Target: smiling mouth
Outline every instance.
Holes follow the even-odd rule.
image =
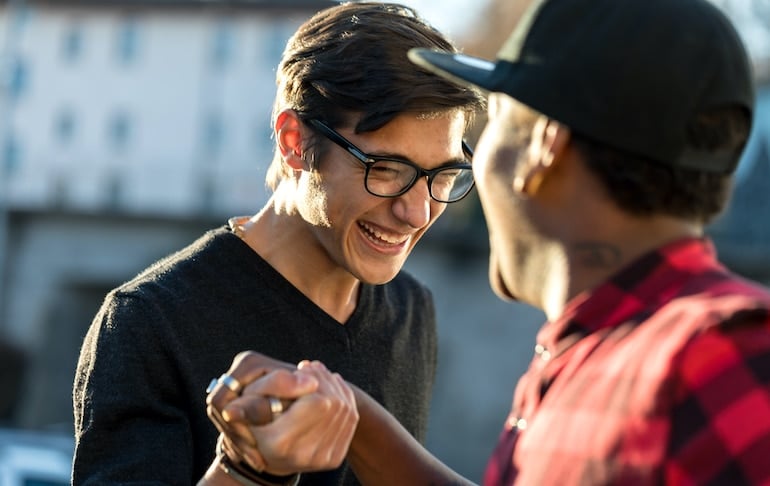
[[[402,244],[408,240],[409,236],[407,235],[390,236],[362,222],[358,222],[358,225],[369,240],[376,244],[383,245],[394,246]]]

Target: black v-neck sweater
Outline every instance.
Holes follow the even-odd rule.
[[[345,325],[338,323],[293,286],[240,239],[225,227],[209,232],[188,247],[160,261],[108,294],[83,343],[74,386],[76,450],[73,474],[73,484],[195,484],[212,462],[217,431],[205,414],[205,389],[209,381],[226,370],[238,352],[251,349],[290,363],[316,358],[383,404],[419,441],[424,438],[436,364],[436,332],[434,304],[429,290],[403,271],[387,285],[362,285],[356,310]],[[334,471],[303,475],[301,484],[348,485],[359,484],[346,464]]]

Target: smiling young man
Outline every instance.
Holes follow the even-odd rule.
[[[290,39],[277,72],[278,91],[272,115],[276,152],[266,180],[274,192],[266,206],[254,216],[232,218],[227,226],[209,232],[192,245],[159,262],[108,295],[84,341],[74,386],[76,446],[73,484],[194,484],[213,463],[209,479],[227,481],[231,470],[215,455],[216,429],[207,418],[204,389],[241,350],[254,349],[294,364],[306,358],[321,360],[378,399],[416,438],[424,438],[436,360],[435,314],[430,291],[401,269],[413,247],[449,204],[462,198],[473,188],[470,154],[463,142],[463,134],[482,101],[476,90],[458,87],[409,63],[406,52],[413,47],[453,49],[451,43],[408,8],[392,4],[361,2],[329,7],[310,18]],[[357,484],[347,465],[332,471],[302,476],[302,484]],[[225,378],[219,381],[237,387]]]

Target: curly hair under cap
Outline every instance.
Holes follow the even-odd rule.
[[[732,179],[730,175],[673,167],[615,149],[573,132],[573,143],[583,155],[589,168],[602,182],[610,198],[620,207],[629,213],[644,217],[656,214],[665,214],[706,224],[713,220],[725,207],[731,189]],[[748,139],[751,121],[750,115],[739,107],[722,107],[700,114],[690,123],[687,135],[688,147],[709,152],[730,152],[739,157]]]
[[[410,48],[419,47],[457,52],[457,48],[445,37],[417,14],[413,9],[399,4],[372,2],[342,3],[320,11],[302,25],[289,40],[277,71],[277,93],[273,111],[273,124],[281,110],[294,109],[305,119],[318,118],[335,128],[352,123],[357,133],[377,130],[403,112],[431,115],[456,109],[466,112],[466,122],[470,123],[475,113],[483,107],[483,98],[475,89],[459,86],[415,66],[406,56]],[[290,173],[277,152],[267,174],[267,185],[273,189]]]

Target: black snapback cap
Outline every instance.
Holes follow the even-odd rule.
[[[753,74],[746,50],[732,24],[720,10],[706,0],[535,0],[492,62],[470,56],[415,48],[409,52],[410,59],[417,64],[461,84],[474,85],[486,91],[505,93],[537,111],[566,125],[577,132],[609,146],[651,159],[660,163],[704,171],[726,173],[734,170],[741,154],[733,152],[720,154],[695,151],[687,148],[686,137],[688,125],[698,113],[714,108],[729,106],[743,107],[751,117],[755,98]]]

